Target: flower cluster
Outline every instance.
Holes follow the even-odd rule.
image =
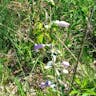
[[[62,78],[60,76],[62,75],[67,76],[65,75],[69,73],[68,67],[69,69],[70,63],[68,61],[62,60],[62,62],[60,58],[59,60],[61,61],[58,61],[58,57],[62,56],[62,54],[59,50],[55,49],[53,45],[51,44],[35,44],[34,49],[37,53],[40,49],[41,49],[47,46],[48,47],[52,48],[51,49],[50,51],[51,55],[50,58],[51,56],[51,60],[48,61],[46,65],[44,65],[45,70],[48,71],[46,70],[50,71],[50,69],[55,71],[54,75],[55,73],[55,76],[53,77],[54,79],[55,80],[57,79],[57,81],[59,80],[60,82],[59,78]],[[49,25],[45,25],[46,30],[47,29],[51,28],[52,25],[55,24],[60,27],[64,27],[68,28],[70,25],[68,22],[56,20],[57,21],[52,21]],[[42,82],[41,81],[40,88],[43,89],[47,87],[51,87],[52,88],[57,87],[55,86],[59,84],[55,84],[53,83],[49,80],[48,80],[44,82]],[[65,81],[63,80],[64,81],[60,80],[64,83],[61,83],[66,87],[64,84],[67,84],[63,82],[66,82],[66,79]],[[55,82],[57,82],[55,81],[53,81]]]

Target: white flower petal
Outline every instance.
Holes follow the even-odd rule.
[[[56,24],[61,27],[69,27],[70,24],[68,22],[64,21],[61,21],[57,20],[52,22],[55,24]]]
[[[64,69],[63,68],[63,73],[66,74],[70,73],[67,71],[69,70]]]
[[[54,87],[57,85],[53,84],[49,86],[52,88],[56,88]]]
[[[52,67],[53,61],[49,61],[45,67],[45,69],[48,69]]]

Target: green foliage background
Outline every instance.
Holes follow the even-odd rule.
[[[63,86],[59,85],[56,92],[56,93],[49,88],[46,92],[46,96],[55,96],[57,93],[57,96],[95,96],[96,94],[96,64],[92,63],[95,61],[96,57],[96,15],[96,4],[95,0],[1,0],[0,3],[0,74],[1,86],[6,86],[11,80],[12,84],[14,81],[18,87],[18,91],[15,96],[29,96],[26,94],[28,93],[23,90],[23,85],[19,83],[18,79],[19,77],[24,78],[31,74],[35,73],[37,77],[32,77],[35,78],[32,82],[36,79],[38,82],[39,78],[38,74],[43,74],[43,80],[48,79],[47,75],[49,74],[53,76],[55,72],[55,70],[47,71],[43,68],[44,64],[43,60],[45,57],[49,59],[52,57],[47,53],[50,53],[50,49],[46,48],[39,51],[38,53],[34,51],[34,45],[37,44],[52,44],[56,47],[54,48],[57,49],[63,54],[57,57],[57,61],[68,60],[71,64],[72,70],[74,70],[74,66],[79,62],[76,74],[75,73],[74,85],[73,83],[71,87],[71,80],[74,74],[68,74],[69,78],[67,76],[68,80],[68,84],[69,84],[71,89],[66,92],[61,91]],[[69,28],[62,28],[55,25],[51,26],[51,22],[56,20],[65,21],[70,23],[70,24]],[[36,82],[34,83],[36,96],[44,96],[44,91],[38,88],[38,84]],[[6,96],[6,94],[12,94],[5,91],[8,89],[4,88],[7,89],[3,91],[2,96]],[[45,25],[48,25],[49,27],[50,28],[46,29]],[[64,79],[67,77],[60,76]],[[30,91],[30,86],[29,89]],[[32,96],[34,95],[29,95]]]

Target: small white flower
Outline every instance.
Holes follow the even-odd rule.
[[[45,67],[45,69],[48,69],[52,67],[53,61],[49,61]]]
[[[44,26],[46,29],[50,29],[52,27],[50,25],[46,25]]]
[[[51,44],[45,44],[45,46],[51,47],[53,45]]]
[[[49,86],[52,88],[55,88],[56,86],[57,85],[53,84]]]
[[[64,21],[61,21],[57,20],[52,22],[55,24],[56,24],[61,27],[69,27],[70,24],[68,22]]]
[[[70,73],[67,71],[69,70],[64,69],[63,68],[63,73],[66,74]]]

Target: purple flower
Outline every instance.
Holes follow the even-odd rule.
[[[41,49],[44,48],[46,46],[51,47],[53,45],[49,44],[35,44],[34,46],[34,50],[38,52],[40,48]]]
[[[50,81],[46,81],[45,84],[45,86],[49,86],[53,83]]]
[[[52,82],[48,80],[45,82],[41,82],[40,87],[42,89],[44,89],[46,87],[51,87],[52,89],[53,85],[56,86],[53,84],[52,83]]]
[[[56,20],[57,21],[53,21],[54,24],[56,24],[61,27],[69,27],[70,24],[68,22]]]
[[[62,64],[63,65],[66,67],[69,67],[70,66],[69,62],[65,61],[63,61]]]
[[[42,89],[43,89],[47,86],[45,86],[45,82],[41,82],[40,87]]]
[[[37,50],[44,48],[46,46],[43,44],[35,44],[34,49],[35,51],[39,51]]]

